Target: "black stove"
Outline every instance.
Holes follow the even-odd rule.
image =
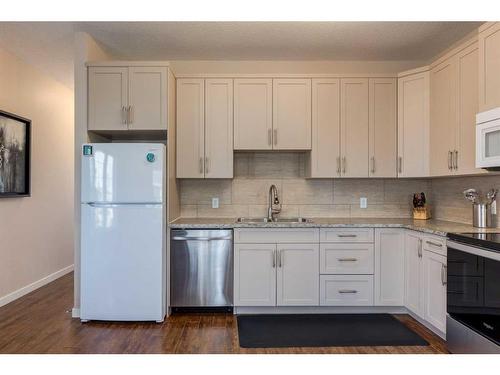
[[[493,251],[500,252],[500,232],[498,233],[449,233],[447,237],[451,240],[461,243],[468,244],[474,246],[479,247],[485,250],[489,250]]]

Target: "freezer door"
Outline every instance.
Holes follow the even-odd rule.
[[[163,232],[163,205],[92,205],[82,204],[81,262],[81,319],[85,320],[162,321],[165,315],[165,305],[166,293],[164,271],[166,261]]]
[[[124,203],[162,203],[165,196],[164,178],[165,174],[165,146],[161,144],[143,143],[95,143],[83,145],[81,154],[82,162],[82,194],[81,198],[82,203],[93,202]]]

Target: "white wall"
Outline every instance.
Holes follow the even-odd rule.
[[[0,199],[0,306],[44,283],[71,270],[73,263],[73,160],[74,114],[73,92],[67,87],[0,48],[0,109],[32,120],[32,163],[31,168],[32,178],[31,197]]]

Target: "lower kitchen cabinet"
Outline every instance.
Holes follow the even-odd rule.
[[[400,229],[375,229],[375,262],[374,285],[374,304],[378,306],[403,306],[405,293],[405,249],[404,232]]]
[[[319,303],[319,244],[277,244],[277,306],[302,306],[306,305],[317,306]]]
[[[320,306],[373,306],[373,275],[320,275]]]
[[[234,306],[276,306],[276,244],[234,244]]]
[[[446,328],[446,257],[432,252],[423,250],[423,279],[424,305],[424,319],[435,327],[444,332]]]
[[[374,266],[374,246],[370,243],[322,243],[320,246],[320,274],[373,274]]]
[[[405,304],[406,308],[418,316],[423,318],[423,304],[422,281],[422,254],[423,240],[420,234],[408,231],[405,235],[405,256],[406,260],[405,271],[406,276],[405,289]]]
[[[259,244],[235,243],[234,248],[234,306],[319,306],[319,244],[295,243]]]

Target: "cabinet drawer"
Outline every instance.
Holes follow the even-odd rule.
[[[374,228],[327,228],[320,230],[320,236],[321,242],[329,242],[358,243],[370,243],[374,242]]]
[[[447,255],[446,246],[446,238],[441,237],[437,236],[424,236],[423,239],[423,250],[431,251],[432,252],[445,256]]]
[[[374,266],[374,244],[320,244],[320,274],[373,274]]]
[[[277,229],[273,228],[269,229],[265,228],[236,228],[234,231],[234,242],[237,243],[319,243],[319,230],[316,228],[287,228]]]
[[[325,306],[369,306],[373,305],[373,275],[320,275],[320,305]]]

